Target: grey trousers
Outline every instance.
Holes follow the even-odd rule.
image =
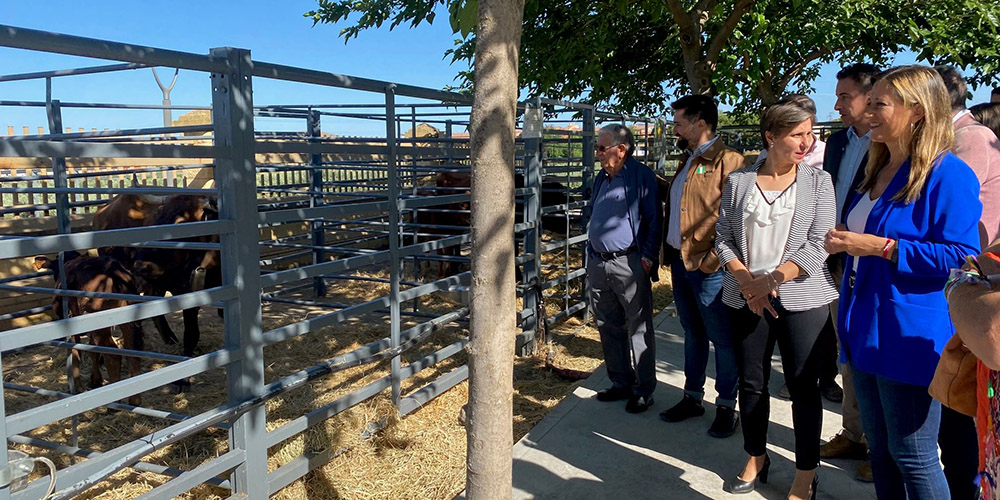
[[[849,364],[841,364],[841,372],[843,379],[843,390],[844,392],[842,404],[843,433],[846,438],[855,443],[865,443],[864,433],[861,422],[860,412],[856,395],[852,376]],[[830,305],[830,309],[834,319],[834,328],[837,329],[837,314],[839,301],[835,300]]]
[[[649,277],[642,265],[639,252],[632,252],[626,255],[605,261],[599,256],[591,255],[587,267],[588,278],[591,289],[591,306],[596,319],[609,378],[616,388],[630,388],[636,396],[651,396],[656,384],[655,371],[655,348],[651,288]]]

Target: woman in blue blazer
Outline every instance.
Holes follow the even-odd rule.
[[[955,139],[948,96],[944,83],[933,69],[923,66],[903,66],[887,71],[873,88],[866,116],[871,122],[871,144],[865,178],[847,213],[846,224],[828,232],[825,246],[830,253],[848,252],[838,314],[843,356],[851,366],[864,429],[869,444],[877,494],[880,499],[913,498],[948,498],[948,487],[936,452],[941,406],[926,392],[943,348],[954,332],[943,291],[951,268],[961,267],[965,256],[978,254],[979,240],[977,225],[982,213],[978,181],[971,169],[949,151]]]

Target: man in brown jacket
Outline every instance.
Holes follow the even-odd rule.
[[[718,393],[716,417],[708,431],[710,436],[722,438],[730,436],[736,431],[739,420],[735,408],[737,393],[738,373],[726,306],[722,302],[723,271],[714,250],[715,230],[723,188],[730,173],[744,165],[743,155],[725,145],[716,135],[718,112],[715,102],[708,96],[690,95],[672,103],[676,135],[687,144],[687,150],[680,158],[678,171],[671,181],[665,205],[663,262],[670,267],[674,298],[680,320],[685,332],[685,383],[683,400],[659,415],[666,422],[676,422],[705,414],[703,400],[710,340],[715,347],[716,373],[715,387]]]

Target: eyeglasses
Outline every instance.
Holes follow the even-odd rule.
[[[617,147],[617,145],[609,146],[599,145],[595,145],[595,149],[594,147],[595,152],[599,153],[603,153],[606,151]]]

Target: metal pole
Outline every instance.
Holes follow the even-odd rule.
[[[518,353],[523,356],[533,355],[537,348],[537,335],[544,322],[539,316],[539,308],[541,299],[539,270],[541,265],[540,246],[541,225],[540,202],[542,186],[541,177],[541,151],[543,139],[542,128],[542,113],[540,100],[536,98],[528,102],[524,117],[522,137],[524,137],[524,163],[525,187],[533,190],[524,201],[524,223],[535,223],[524,235],[524,252],[533,256],[530,260],[524,262],[523,280],[526,287],[523,298],[524,309],[530,310],[531,314],[523,321],[522,330],[526,335],[524,344],[518,347]]]
[[[583,200],[587,202],[582,211],[581,230],[583,234],[587,234],[592,207],[588,204],[591,198],[595,171],[594,159],[595,131],[595,114],[593,108],[583,108],[582,166],[583,174],[581,191]],[[586,274],[581,277],[581,283],[584,294],[584,299],[588,305],[584,315],[584,321],[588,321],[591,313],[589,306],[590,302],[590,289]],[[589,257],[585,242],[582,254],[583,269],[587,268]]]
[[[168,86],[164,86],[156,73],[155,68],[151,68],[155,80],[163,95],[162,103],[164,107],[162,111],[163,115],[163,127],[171,127],[173,123],[172,116],[170,94],[178,78],[179,68],[176,69],[171,82]],[[166,185],[176,186],[174,171],[170,170],[166,172]]]
[[[387,157],[388,179],[389,217],[390,285],[390,334],[391,348],[396,349],[400,344],[400,294],[399,221],[400,209],[399,204],[400,186],[397,165],[397,147],[395,101],[395,85],[391,84],[385,88],[386,128],[388,153]],[[391,394],[393,403],[399,410],[401,391],[401,360],[399,354],[391,359]]]
[[[253,64],[249,50],[224,47],[211,49],[211,56],[227,60],[228,72],[211,74],[213,105],[214,143],[220,151],[215,159],[215,180],[219,193],[219,219],[233,221],[235,232],[220,235],[223,285],[237,287],[237,297],[224,302],[225,348],[240,351],[238,360],[226,366],[228,403],[233,404],[260,396],[264,391],[263,337],[261,319],[259,250],[257,218],[248,215],[257,213],[252,87]],[[234,494],[254,499],[266,499],[268,495],[268,478],[266,412],[263,405],[257,405],[233,420],[229,435],[230,450],[241,449],[245,451],[245,461],[232,472],[230,478]]]
[[[311,189],[313,193],[310,198],[310,207],[317,207],[323,205],[324,201],[323,190],[323,183],[322,154],[316,153],[310,155],[310,164],[312,168]],[[325,253],[321,248],[325,241],[325,232],[322,221],[312,221],[312,246],[317,247],[313,252],[313,265],[325,261]],[[307,119],[307,132],[312,142],[317,142],[321,135],[321,114],[315,110],[310,110]],[[314,280],[314,293],[316,297],[324,297],[328,293],[324,276],[316,276]]]
[[[59,234],[71,234],[69,207],[69,195],[64,192],[56,192],[57,228]],[[57,134],[62,132],[61,104],[59,100],[51,100],[51,93],[47,93],[47,109],[49,132]],[[58,188],[65,188],[69,185],[65,157],[52,158],[54,186]],[[78,393],[83,389],[75,386],[75,380],[73,376],[72,351],[67,349],[66,369],[68,385],[71,393]],[[79,415],[74,415],[71,420],[72,444],[78,446],[78,433]],[[61,313],[61,318],[69,318],[69,297],[63,296],[60,301]],[[65,276],[65,252],[59,251],[58,256],[58,264],[61,276]],[[63,290],[67,290],[66,279],[61,279],[58,286]],[[47,77],[48,91],[51,91],[51,79]],[[75,456],[70,460],[75,463]]]

